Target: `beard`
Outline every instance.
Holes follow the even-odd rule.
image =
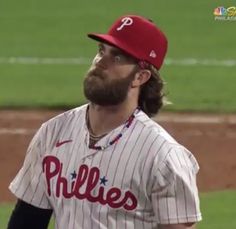
[[[129,74],[124,78],[114,79],[110,79],[110,78],[104,71],[97,68],[96,68],[89,70],[84,80],[84,94],[87,99],[91,102],[98,105],[103,106],[109,106],[121,104],[123,102],[124,102],[127,97],[130,86],[136,72],[135,69]]]

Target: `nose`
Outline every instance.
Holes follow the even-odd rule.
[[[110,63],[110,59],[109,56],[104,54],[105,55],[101,55],[97,54],[94,59],[93,63],[94,65],[103,69],[107,69]]]

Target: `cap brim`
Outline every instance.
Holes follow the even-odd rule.
[[[138,57],[136,53],[132,52],[132,50],[124,43],[122,43],[118,40],[112,36],[107,34],[103,34],[89,33],[88,36],[90,38],[97,41],[103,42],[116,47],[120,49],[124,52],[137,59],[138,59]]]

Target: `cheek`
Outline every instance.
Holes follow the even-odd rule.
[[[129,71],[126,67],[122,66],[113,66],[113,67],[109,69],[109,72],[111,76],[112,74],[113,78],[120,79],[125,78],[129,75]]]
[[[98,62],[100,58],[98,54],[94,57],[94,58],[92,62],[92,65],[94,65]]]

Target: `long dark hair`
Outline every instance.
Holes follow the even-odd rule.
[[[148,70],[152,71],[151,72],[151,76],[149,80],[141,87],[139,96],[138,103],[141,109],[150,117],[152,117],[156,115],[159,111],[163,105],[163,100],[165,95],[163,91],[164,83],[164,81],[162,80],[158,71],[154,66],[150,65],[149,64]]]

